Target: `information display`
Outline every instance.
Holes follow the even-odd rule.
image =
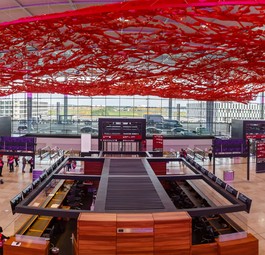
[[[246,139],[256,139],[254,140],[261,139],[265,139],[265,124],[264,122],[258,123],[253,122],[253,123],[250,122],[245,124],[245,135]]]
[[[99,144],[99,150],[108,151],[142,151],[144,147],[142,142],[146,140],[146,120],[142,118],[136,119],[138,118],[99,118],[98,122],[99,124],[99,133],[98,138]]]
[[[103,141],[131,141],[142,140],[142,136],[140,135],[124,135],[112,134],[110,135],[103,135],[102,138]]]
[[[11,151],[30,151],[34,152],[35,150],[35,140],[37,139],[30,137],[0,137],[0,150]]]
[[[259,173],[265,172],[265,141],[261,140],[260,141],[256,141],[256,172]]]
[[[216,156],[232,155],[237,154],[243,155],[247,155],[248,151],[248,149],[247,142],[243,139],[220,139],[216,138],[213,142],[213,147],[215,155]]]

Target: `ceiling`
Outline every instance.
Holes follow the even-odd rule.
[[[108,0],[102,1],[80,0],[0,0],[0,96],[21,92],[44,93],[55,93],[77,95],[151,95],[170,98],[248,102],[265,89],[264,40],[265,6],[263,2],[250,1],[216,2],[205,0],[194,0],[189,2],[181,0],[150,0],[120,1]]]
[[[30,17],[40,15],[56,13],[63,12],[71,10],[75,10],[91,6],[98,6],[106,4],[116,3],[119,2],[124,2],[117,0],[0,0],[0,22],[3,22],[15,20],[25,17]]]

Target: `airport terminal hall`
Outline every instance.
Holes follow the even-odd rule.
[[[265,0],[256,1],[176,0],[0,0],[0,255],[265,255],[265,22]]]

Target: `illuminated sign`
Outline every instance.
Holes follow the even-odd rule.
[[[114,135],[103,135],[102,138],[103,141],[119,141],[117,140],[125,141],[129,141],[142,140],[142,136],[140,135],[120,135],[116,134],[118,135],[112,134]]]

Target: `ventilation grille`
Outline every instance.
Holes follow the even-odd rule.
[[[140,158],[139,160],[136,159],[132,160],[124,159],[111,159],[110,164],[109,171],[109,175],[147,175],[146,169],[145,168]]]
[[[145,210],[164,209],[164,206],[159,197],[149,177],[109,177],[108,182],[106,202],[105,206],[105,210]]]

